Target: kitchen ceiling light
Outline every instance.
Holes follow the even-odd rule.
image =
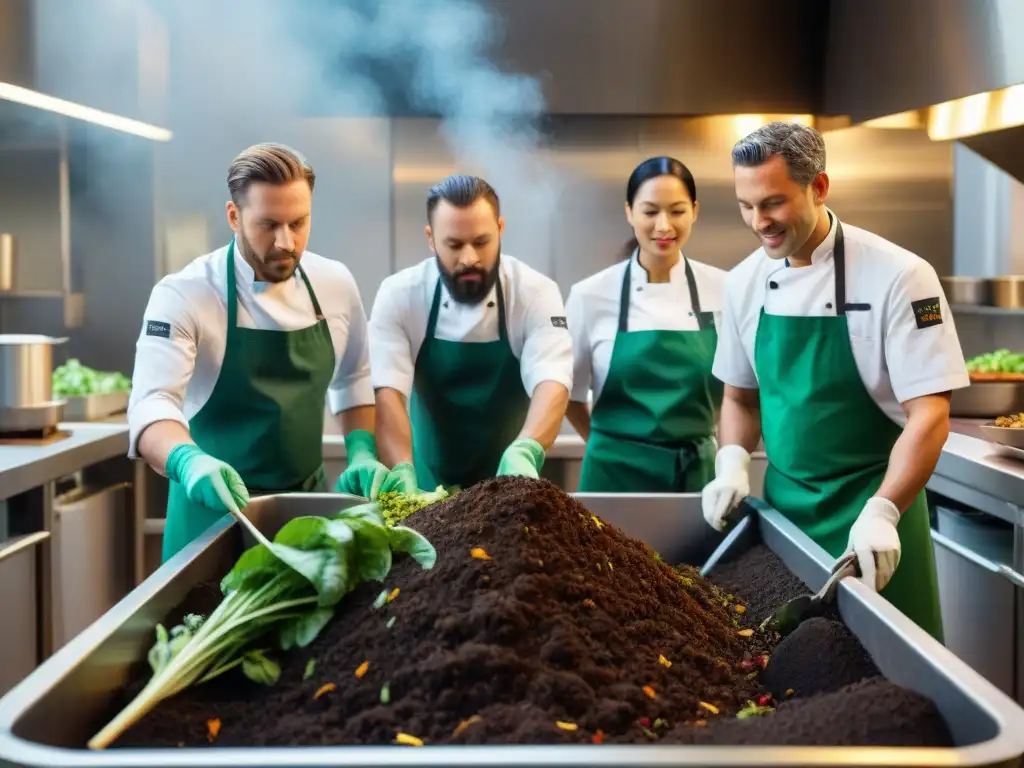
[[[8,83],[0,82],[0,99],[14,102],[96,124],[156,141],[169,141],[172,137],[170,130],[82,105]]]
[[[1024,124],[1024,85],[1016,85],[1002,89],[984,92],[930,106],[928,117],[928,136],[935,141],[955,139],[1017,126]]]

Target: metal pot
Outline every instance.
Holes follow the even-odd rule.
[[[1008,275],[991,279],[994,305],[1002,308],[1019,309],[1024,308],[1024,275]]]
[[[6,233],[0,233],[0,292],[8,292],[14,290],[16,259],[15,241],[13,235]]]
[[[67,338],[57,338],[41,335],[0,334],[0,409],[33,408],[51,403],[53,370],[52,351],[54,345],[66,342]]]
[[[939,278],[947,300],[950,305],[975,306],[991,305],[991,286],[987,278],[960,276],[947,276]]]

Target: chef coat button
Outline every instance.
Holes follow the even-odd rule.
[[[487,305],[489,307],[493,307],[495,306],[495,302],[493,301],[489,301]]]
[[[779,287],[777,282],[773,281],[769,281],[769,288],[773,289],[777,289]]]
[[[827,302],[826,305],[826,309],[831,309],[833,308],[833,304],[831,302]]]
[[[641,292],[643,289],[643,287],[642,286],[638,286],[636,289],[637,292]]]
[[[445,301],[443,305],[445,309],[449,308],[449,302],[447,301]]]

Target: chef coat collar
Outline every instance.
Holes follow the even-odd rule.
[[[639,249],[635,249],[630,260],[630,279],[631,283],[640,284],[649,284],[649,274],[646,268],[640,263],[639,258],[640,254]],[[685,282],[685,255],[680,251],[680,258],[670,270],[669,275],[669,283],[674,283]]]
[[[830,229],[826,237],[820,245],[812,252],[811,259],[811,266],[820,263],[832,257],[834,251],[834,247],[836,235],[836,225],[838,218],[827,206],[825,210],[830,219]],[[785,261],[785,267],[790,267],[788,257]]]

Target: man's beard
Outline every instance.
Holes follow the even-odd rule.
[[[489,271],[478,267],[459,268],[453,273],[449,273],[444,267],[439,257],[435,252],[435,257],[443,281],[449,293],[455,301],[463,304],[474,305],[479,303],[485,299],[498,280],[500,264],[500,246],[499,255],[493,267]],[[479,275],[479,280],[458,279],[468,275]]]
[[[237,239],[237,244],[243,258],[253,268],[256,279],[262,282],[275,283],[287,281],[292,278],[299,264],[299,257],[297,253],[281,251],[276,249],[272,250],[262,259],[257,256],[255,251],[243,234],[238,234]]]

